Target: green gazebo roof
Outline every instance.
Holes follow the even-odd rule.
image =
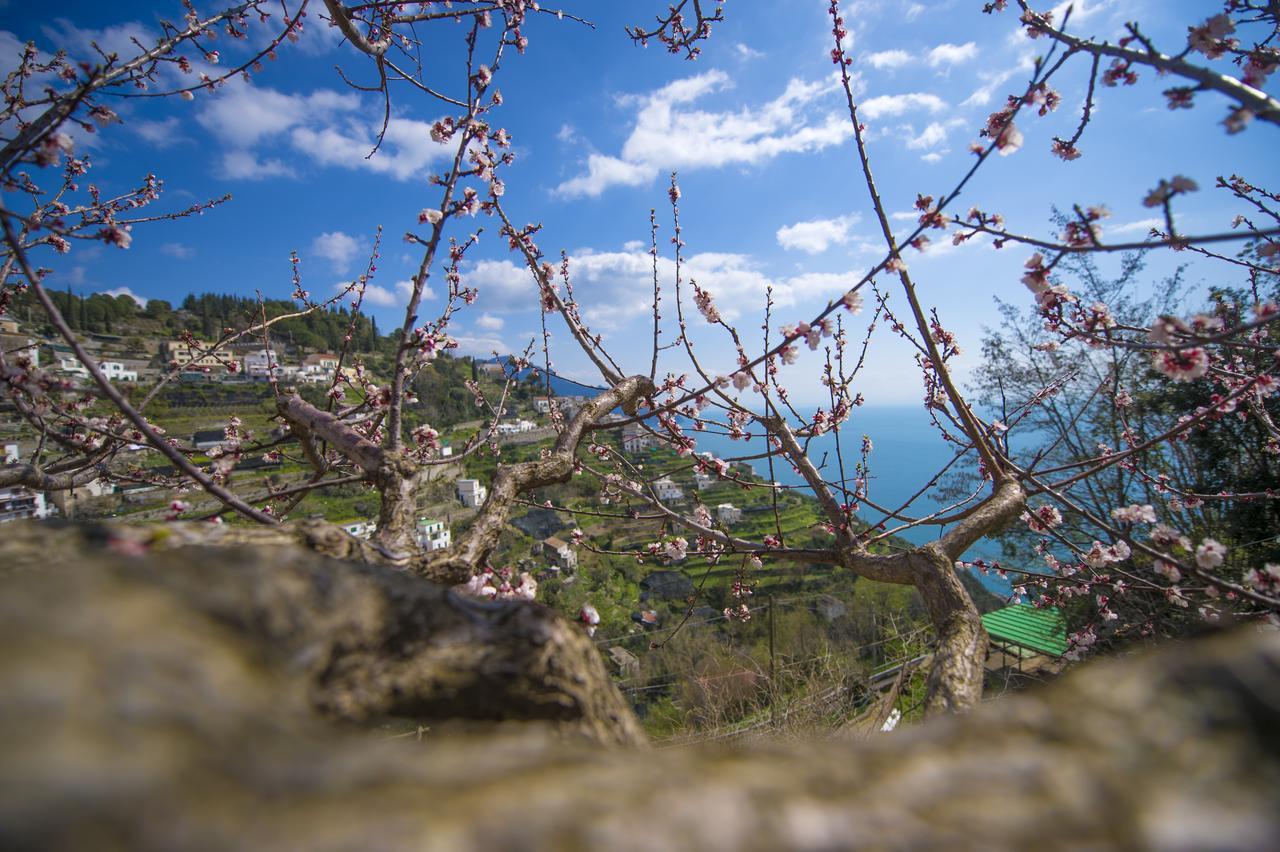
[[[1021,604],[986,613],[982,618],[984,626],[993,639],[1059,657],[1068,649],[1065,622],[1060,611],[1055,608],[1040,609],[1026,604]]]

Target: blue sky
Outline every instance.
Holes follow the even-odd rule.
[[[570,251],[585,315],[626,368],[648,366],[648,209],[658,207],[663,249],[670,235],[665,175],[679,170],[689,273],[714,294],[721,310],[755,337],[767,284],[776,287],[776,325],[810,318],[879,259],[876,234],[834,74],[826,3],[816,0],[732,1],[697,63],[632,46],[622,27],[664,7],[649,0],[567,0],[563,7],[595,22],[595,29],[541,15],[532,20],[526,55],[509,54],[496,81],[506,100],[490,121],[511,131],[518,160],[507,172],[504,205],[517,222],[543,222],[542,249]],[[79,246],[66,258],[40,258],[55,269],[54,285],[89,292],[126,289],[140,297],[179,301],[187,292],[291,293],[289,252],[300,251],[307,289],[327,294],[362,270],[377,226],[387,234],[369,306],[384,331],[400,325],[402,287],[420,260],[400,238],[438,194],[424,179],[443,157],[426,130],[445,110],[405,89],[397,90],[388,142],[374,159],[365,159],[382,112],[379,100],[346,87],[333,68],[369,83],[371,67],[320,21],[317,3],[304,38],[253,78],[193,100],[124,100],[113,104],[125,121],[79,143],[94,155],[93,180],[109,192],[133,186],[150,170],[165,180],[167,210],[231,191],[234,201],[196,219],[136,228],[130,249]],[[1103,90],[1079,160],[1067,164],[1048,154],[1053,135],[1070,136],[1078,119],[1088,64],[1079,60],[1056,79],[1063,106],[1045,119],[1020,119],[1024,149],[989,163],[958,203],[1002,213],[1015,229],[1046,235],[1052,206],[1107,204],[1112,212],[1103,237],[1141,238],[1153,213],[1140,200],[1163,178],[1187,174],[1203,187],[1185,207],[1184,232],[1224,231],[1239,209],[1212,186],[1215,175],[1236,172],[1263,186],[1279,184],[1276,130],[1258,126],[1232,137],[1222,131],[1225,102],[1207,94],[1193,111],[1168,111],[1159,92],[1170,84],[1143,70],[1139,86]],[[846,3],[859,96],[880,189],[904,233],[916,193],[941,195],[972,162],[967,147],[1007,93],[1021,92],[1032,58],[1048,46],[1020,35],[1015,14],[983,16],[980,0]],[[962,373],[974,363],[982,326],[993,321],[992,296],[1029,301],[1018,280],[1026,249],[946,244],[907,258],[923,294],[968,351],[957,364]],[[478,225],[486,230],[463,271],[481,297],[450,329],[470,354],[521,349],[540,327],[533,285],[484,216],[455,222],[458,237]],[[158,16],[181,14],[177,2],[63,3],[54,18],[29,3],[0,3],[0,64],[7,68],[26,39],[82,57],[90,40],[125,47],[129,35],[154,32]],[[1177,51],[1185,42],[1185,27],[1221,10],[1218,3],[1088,0],[1074,11],[1075,32],[1115,37],[1125,20],[1139,20],[1158,45]],[[872,405],[915,403],[923,392],[907,348],[880,330],[860,389]],[[447,93],[463,91],[463,73],[456,68],[463,27],[426,29],[433,82]],[[783,375],[801,402],[821,400],[816,363],[808,354]],[[553,355],[560,372],[582,381],[593,377],[558,327]],[[727,341],[698,329],[699,350],[715,369],[733,367]],[[442,303],[438,269],[423,316]],[[247,48],[219,39],[225,65]],[[1178,257],[1152,260],[1150,278],[1172,268]],[[1209,284],[1217,269],[1192,267],[1192,277]]]

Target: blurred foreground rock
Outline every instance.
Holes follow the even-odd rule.
[[[944,719],[863,742],[780,743],[733,750],[601,748],[639,741],[638,729],[581,631],[535,605],[470,603],[407,574],[334,560],[293,548],[183,546],[184,532],[147,545],[100,527],[81,531],[11,523],[0,548],[0,849],[257,850],[739,850],[1112,848],[1274,849],[1280,834],[1280,634],[1238,632],[1140,657],[1091,664],[1043,691],[995,701],[965,718]],[[424,738],[387,739],[371,723],[393,717],[431,722]],[[446,720],[524,720],[479,728]]]

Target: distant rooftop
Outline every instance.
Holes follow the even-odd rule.
[[[1057,608],[1039,608],[1026,604],[1019,604],[990,612],[981,616],[984,626],[993,639],[1002,642],[1055,656],[1062,656],[1068,649],[1065,624],[1062,614]]]

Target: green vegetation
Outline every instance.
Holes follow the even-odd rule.
[[[912,659],[926,652],[928,616],[915,589],[862,580],[832,566],[766,560],[762,568],[746,571],[753,617],[745,622],[724,617],[725,608],[737,605],[730,588],[743,569],[741,556],[714,562],[696,556],[673,565],[646,553],[646,545],[682,531],[654,518],[640,505],[601,505],[595,477],[584,474],[531,495],[530,503],[552,502],[568,526],[557,534],[566,540],[572,527],[584,529],[590,546],[579,547],[576,572],[546,572],[543,559],[532,558],[536,541],[513,526],[504,533],[492,563],[535,572],[539,579],[539,600],[572,618],[589,602],[601,617],[596,636],[603,651],[620,648],[638,659],[638,671],[619,671],[620,684],[654,738],[697,738],[775,717],[790,727],[810,725],[832,727],[855,715],[873,699],[863,684],[867,676],[900,659]],[[742,520],[731,527],[734,534],[755,539],[781,530],[783,540],[794,547],[827,542],[814,498],[798,490],[781,490],[776,493],[752,477],[752,487],[721,480],[699,493],[693,485],[691,463],[660,447],[629,458],[646,478],[665,470],[685,492],[684,507],[730,503],[743,511]],[[484,452],[467,459],[466,475],[489,482],[498,464],[535,459],[550,442],[502,446],[499,460]],[[669,597],[647,594],[642,582],[656,572],[673,572],[687,576],[690,595]],[[896,706],[909,718],[920,713],[924,674],[917,672],[903,682]],[[611,431],[596,439],[617,449],[619,436]],[[657,625],[638,624],[641,612],[650,612]],[[978,587],[984,609],[996,602]],[[630,508],[640,511],[641,518],[626,517]],[[877,546],[886,549],[902,544],[892,541]],[[457,441],[474,433],[458,430]],[[597,518],[599,512],[622,517]],[[769,600],[775,607],[771,626]]]

